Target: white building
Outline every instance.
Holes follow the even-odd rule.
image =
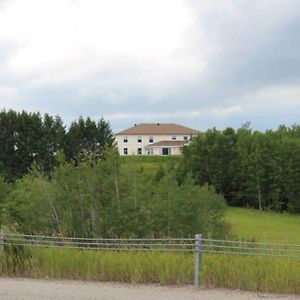
[[[182,147],[190,141],[192,137],[199,134],[199,131],[176,124],[156,123],[142,123],[117,133],[115,137],[120,155],[177,155],[181,154]]]

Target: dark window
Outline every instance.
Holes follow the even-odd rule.
[[[149,143],[153,143],[154,141],[153,136],[149,136]]]
[[[169,155],[170,153],[170,148],[162,148],[162,155]]]
[[[140,155],[142,155],[142,148],[138,148],[137,150],[137,154]]]
[[[176,136],[172,136],[172,140],[176,140]]]
[[[184,141],[188,141],[188,136],[185,136],[183,137]]]
[[[140,136],[137,137],[137,142],[140,143],[142,143],[142,137]]]
[[[128,148],[124,148],[123,150],[123,154],[126,155],[128,155]]]
[[[128,137],[123,137],[123,142],[126,143],[128,142]]]

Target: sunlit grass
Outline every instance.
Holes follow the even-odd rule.
[[[249,256],[210,254],[212,255],[204,255],[203,260],[203,275],[205,285],[209,287],[217,287],[246,290],[283,293],[291,293],[300,294],[300,260],[294,259]]]
[[[277,213],[269,211],[261,211],[253,209],[239,208],[231,208],[228,209],[227,218],[231,225],[233,234],[239,239],[251,240],[267,242],[286,243],[300,243],[300,215],[295,215],[287,213]]]
[[[42,249],[30,248],[31,256],[18,264],[18,268],[14,268],[13,264],[7,263],[7,259],[0,252],[0,269],[2,275],[11,276],[25,276],[33,278],[72,279],[103,281],[112,281],[138,283],[181,284],[193,284],[194,276],[194,255],[181,253],[141,252],[102,252],[90,250],[50,249]],[[206,287],[216,287],[256,291],[286,293],[300,293],[300,260],[292,259],[264,257],[229,255],[211,254],[202,254],[201,283]]]

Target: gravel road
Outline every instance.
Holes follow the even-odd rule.
[[[169,286],[165,287],[153,285],[142,285],[113,283],[70,281],[38,280],[24,279],[0,278],[0,299],[3,300],[51,300],[55,299],[72,300],[85,300],[83,299],[94,300],[157,300],[208,300],[216,299],[221,300],[279,299],[300,299],[300,296],[286,295],[277,295],[261,294],[238,291],[224,290],[218,289],[214,290],[206,289],[197,289],[192,286],[177,287]]]

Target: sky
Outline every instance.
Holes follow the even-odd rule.
[[[237,128],[248,122],[256,130],[275,129],[281,124],[291,125],[300,121],[300,0],[294,0],[108,0],[0,0],[0,109],[46,113],[60,115],[67,125],[81,116],[97,120],[103,117],[116,132],[139,123],[176,123],[200,130],[215,127],[221,129],[229,126]]]

